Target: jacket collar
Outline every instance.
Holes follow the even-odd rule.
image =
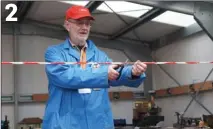
[[[70,42],[69,38],[67,38],[64,43],[64,49],[68,49],[68,51],[69,55],[73,56],[75,58],[80,61],[80,52],[73,47],[72,46]],[[89,60],[94,56],[96,47],[92,41],[90,40],[85,41],[87,42],[86,55],[87,61]]]

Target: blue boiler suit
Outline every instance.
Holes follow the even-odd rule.
[[[143,82],[146,77],[144,73],[136,79],[131,79],[131,72],[132,66],[126,66],[124,67],[118,80],[114,81],[108,81],[108,65],[101,65],[97,68],[92,67],[92,65],[87,65],[86,69],[82,69],[80,65],[58,64],[50,65],[46,65],[45,68],[48,80],[48,84],[49,96],[46,106],[42,125],[42,129],[114,129],[113,116],[111,111],[110,102],[108,94],[108,88],[111,86],[119,86],[123,85],[131,87],[137,87]],[[80,62],[80,52],[74,48],[70,44],[69,39],[66,39],[65,41],[57,45],[50,46],[46,49],[45,56],[45,62]],[[87,42],[88,47],[86,50],[86,54],[87,62],[108,62],[112,60],[102,51],[96,47],[94,43],[90,39]],[[92,89],[90,93],[84,94],[80,94],[78,91],[79,88],[88,88]]]

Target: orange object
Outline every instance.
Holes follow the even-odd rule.
[[[200,121],[199,124],[200,129],[201,128],[204,127],[204,121]]]
[[[33,94],[32,97],[33,101],[38,102],[43,102],[47,101],[49,96],[47,95],[49,94]]]
[[[134,98],[133,99],[134,95],[133,97],[133,92],[129,91],[120,91],[122,92],[118,92],[119,96],[119,100],[133,100]],[[46,93],[47,94],[43,93],[45,94],[33,94],[32,97],[33,101],[36,102],[46,102],[48,99],[49,95]],[[113,95],[114,92],[108,92],[108,93],[110,100],[114,100]]]
[[[134,96],[133,97],[133,92],[129,91],[123,91],[121,92],[117,92],[119,95],[119,100],[132,100]],[[113,97],[113,94],[116,92],[109,92],[109,96],[110,100],[111,100],[115,99]]]
[[[156,90],[156,98],[158,97],[162,97],[170,95],[178,95],[187,94],[191,91],[190,89],[192,86],[195,91],[201,90],[199,91],[204,91],[213,90],[213,82],[211,81],[207,81],[204,86],[200,89],[200,87],[201,86],[202,86],[204,82],[197,83],[192,85],[193,86],[189,85],[185,85],[178,87],[172,87],[170,88],[171,94],[169,94],[167,93],[167,89],[162,89]]]

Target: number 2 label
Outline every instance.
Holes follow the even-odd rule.
[[[6,10],[10,10],[8,9],[12,8],[12,10],[6,18],[6,21],[17,21],[18,19],[19,18],[15,17],[14,16],[17,11],[17,6],[14,4],[7,4],[5,7]]]

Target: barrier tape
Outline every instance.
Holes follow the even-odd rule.
[[[120,65],[131,65],[135,63],[136,62],[2,62],[0,63],[5,65],[5,64],[9,65],[8,64],[14,65],[12,64],[17,65],[41,65],[56,64],[73,64],[71,65],[80,64],[94,64],[107,65],[111,64]],[[143,63],[148,65],[153,64],[171,64],[169,65],[178,64],[213,64],[213,61],[208,61],[204,62],[143,62]]]

